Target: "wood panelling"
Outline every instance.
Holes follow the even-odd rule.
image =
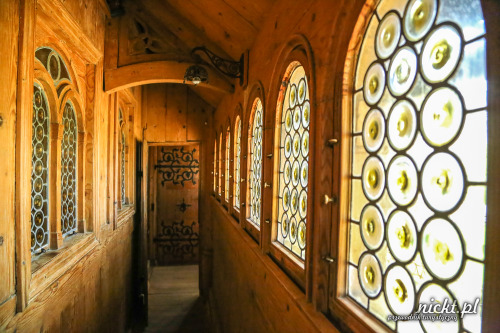
[[[0,1],[0,49],[3,50],[0,65],[0,74],[2,78],[0,82],[0,118],[0,142],[2,142],[2,149],[0,149],[0,191],[5,194],[0,203],[0,305],[14,294],[15,285],[15,268],[14,264],[15,242],[14,232],[15,224],[15,146],[16,120],[17,72],[19,15],[19,1]]]
[[[143,97],[142,95],[144,115],[142,119],[145,130],[145,139],[149,142],[178,142],[197,141],[203,139],[203,134],[202,129],[204,129],[213,110],[213,108],[204,101],[187,86],[183,85],[161,84],[154,84],[143,87]]]

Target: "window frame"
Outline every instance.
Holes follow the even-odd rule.
[[[258,81],[252,88],[247,101],[247,114],[248,116],[242,125],[242,138],[245,138],[243,135],[243,128],[246,127],[246,149],[245,150],[244,158],[246,162],[244,166],[245,170],[245,191],[244,195],[245,201],[245,205],[241,204],[241,210],[244,214],[244,218],[240,219],[242,228],[246,230],[251,237],[260,245],[262,242],[262,230],[266,219],[264,213],[264,180],[266,167],[265,162],[265,157],[266,123],[265,119],[266,115],[266,108],[262,85]],[[253,154],[252,150],[252,135],[253,125],[257,104],[257,100],[260,100],[262,107],[262,144],[261,149],[262,153],[261,160],[261,195],[260,222],[260,227],[258,227],[250,221],[250,208],[251,210],[250,199],[251,194],[250,187],[250,173],[252,160],[251,155]],[[240,192],[242,188],[240,185]]]
[[[314,171],[318,162],[315,145],[317,112],[316,107],[314,65],[311,47],[306,39],[302,36],[296,34],[285,46],[278,57],[279,63],[272,81],[274,90],[271,95],[271,100],[276,101],[272,113],[272,138],[273,165],[272,170],[272,201],[269,197],[265,200],[272,203],[272,223],[267,226],[266,242],[263,248],[274,260],[306,294],[311,299],[313,248],[315,217],[314,207],[315,191],[315,182]],[[295,62],[299,63],[304,69],[309,89],[309,100],[311,108],[311,115],[309,127],[309,164],[308,187],[306,248],[305,260],[303,262],[276,240],[277,232],[279,184],[281,127],[281,120],[282,108],[287,86],[284,82],[288,83],[289,75],[294,71],[290,66]]]
[[[341,108],[335,118],[334,133],[341,133],[339,145],[334,147],[333,154],[334,158],[333,169],[334,179],[341,179],[332,186],[333,195],[339,197],[339,204],[333,208],[330,242],[330,257],[334,258],[335,262],[329,266],[328,295],[325,312],[339,327],[357,332],[393,332],[356,302],[347,297],[347,265],[349,253],[347,236],[349,231],[349,214],[351,196],[349,179],[351,171],[352,149],[351,131],[353,111],[354,82],[356,73],[357,62],[363,38],[368,27],[372,16],[376,10],[379,0],[365,0],[360,12],[351,36],[347,41],[348,45],[343,72],[343,76],[339,81],[342,87],[342,91],[338,91],[341,101]],[[500,5],[481,0],[481,4],[486,27],[487,46],[486,50],[488,83],[488,99],[487,103],[488,117],[488,146],[487,215],[486,219],[487,229],[485,242],[484,278],[483,291],[498,289],[498,266],[492,262],[500,263],[497,253],[500,248],[498,240],[500,225],[487,222],[499,216],[500,211],[495,205],[498,201],[499,195],[497,190],[492,189],[493,185],[500,177],[498,166],[500,160],[492,142],[498,142],[500,134],[491,130],[500,125],[500,116],[490,111],[500,104],[500,98],[491,79],[500,72],[495,66],[493,60],[498,57],[497,53],[500,48],[500,44],[491,42],[499,33],[493,29],[498,28],[493,12],[500,10]],[[482,319],[481,328],[483,332],[493,331],[497,326],[496,313],[500,304],[498,293],[494,294],[483,292],[483,298]]]
[[[243,172],[242,168],[243,146],[243,132],[242,111],[241,104],[238,103],[233,116],[233,147],[231,156],[232,163],[230,166],[230,170],[232,170],[232,183],[231,188],[232,194],[230,202],[231,212],[238,222],[241,220],[242,204],[242,192],[243,184],[241,180],[245,178],[242,177]],[[239,135],[240,133],[239,142],[240,153],[239,160],[239,177],[240,178],[236,179],[237,151],[236,143],[238,139],[237,137],[238,131],[238,124],[239,126]],[[236,188],[238,182],[240,194],[239,201],[239,207],[236,207],[235,203],[236,197]]]
[[[231,136],[232,131],[230,118],[228,119],[225,126],[224,134],[224,162],[223,166],[224,170],[223,174],[224,182],[223,190],[222,192],[223,196],[222,201],[225,208],[229,211],[231,210],[231,181],[232,177],[231,168]]]
[[[94,154],[94,123],[95,101],[100,92],[93,87],[98,86],[98,63],[103,55],[88,39],[70,39],[66,36],[83,35],[83,33],[63,8],[48,3],[44,6],[24,6],[20,26],[21,35],[18,67],[23,69],[19,74],[16,120],[16,213],[16,276],[17,310],[22,312],[38,294],[47,288],[65,271],[74,265],[94,246],[98,244],[96,236],[98,229],[95,222],[97,216],[97,193],[95,185],[98,181],[96,164],[90,159],[82,158]],[[32,256],[30,243],[31,226],[31,179],[33,87],[35,82],[44,87],[45,93],[52,91],[46,87],[53,86],[53,81],[43,65],[35,60],[35,51],[40,47],[48,47],[56,51],[63,60],[72,80],[66,87],[60,87],[59,94],[53,88],[53,101],[48,95],[49,103],[59,100],[64,107],[66,101],[71,100],[76,114],[78,129],[77,150],[78,185],[77,190],[78,213],[77,218],[78,234],[63,238],[52,225],[60,224],[60,214],[57,222],[57,211],[50,207],[60,202],[60,178],[50,173],[60,172],[57,167],[51,168],[49,176],[57,191],[50,193],[49,212],[51,229],[50,242],[59,249],[52,249],[49,255],[45,253],[38,256]],[[54,147],[58,145],[55,138],[62,137],[62,126],[56,120],[52,112],[55,108],[49,104],[51,109],[50,137],[51,161],[60,159],[60,143],[58,155]]]

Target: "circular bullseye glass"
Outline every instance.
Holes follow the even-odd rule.
[[[431,207],[439,211],[448,211],[455,207],[460,200],[464,190],[464,175],[460,166],[456,160],[452,155],[445,153],[436,153],[429,158],[423,166],[422,177],[422,188],[425,199]]]
[[[37,108],[40,108],[42,105],[42,95],[40,91],[35,85],[34,99],[34,103]]]
[[[300,165],[298,161],[297,160],[293,163],[292,170],[292,182],[293,186],[297,186],[299,182],[300,178]]]
[[[284,153],[286,158],[289,158],[291,154],[292,150],[292,139],[290,135],[288,133],[285,139],[284,148]]]
[[[388,122],[388,138],[391,145],[395,150],[400,151],[408,148],[413,141],[415,137],[417,129],[417,121],[415,109],[409,101],[405,100],[401,100],[395,104],[390,112]]]
[[[463,246],[459,235],[455,228],[446,220],[439,218],[435,218],[428,222],[424,227],[422,233],[422,253],[424,262],[434,276],[445,280],[453,278],[461,268],[463,260]]]
[[[444,87],[436,90],[431,93],[425,103],[422,109],[421,123],[422,133],[427,142],[432,145],[438,147],[445,145],[454,139],[458,133],[462,123],[463,113],[463,108],[462,103],[456,92],[450,88]]]
[[[302,135],[301,149],[302,155],[302,156],[307,158],[309,151],[309,133],[308,131],[304,131]]]
[[[379,261],[376,257],[368,253],[366,253],[361,256],[358,266],[358,275],[359,281],[364,293],[370,298],[374,298],[378,296],[382,288],[382,283],[383,277],[382,272]]]
[[[281,231],[284,239],[285,238],[286,238],[288,234],[290,225],[290,221],[287,215],[288,214],[283,214],[282,218],[281,227]]]
[[[292,84],[290,88],[290,92],[289,99],[290,107],[293,108],[297,103],[297,89],[295,84]]]
[[[385,278],[384,290],[389,307],[392,312],[397,315],[408,315],[413,311],[415,300],[415,292],[411,277],[410,276],[406,269],[398,265],[393,265],[387,270]]]
[[[450,333],[458,333],[460,325],[460,318],[459,314],[450,311],[445,314],[447,319],[443,321],[439,320],[424,320],[420,319],[420,322],[427,333],[439,333],[443,332]],[[454,299],[446,289],[434,283],[430,283],[425,285],[421,290],[418,304],[437,304],[437,302],[448,302],[448,304],[454,304]]]
[[[422,74],[427,81],[431,83],[441,82],[449,77],[457,66],[461,56],[462,48],[462,41],[460,35],[454,27],[450,26],[441,26],[433,31],[426,40],[422,50],[421,57]]]
[[[401,33],[401,28],[399,16],[395,12],[390,12],[384,17],[378,27],[375,42],[375,49],[377,54],[379,58],[386,59],[393,53],[397,46],[400,39]]]
[[[302,123],[304,128],[307,128],[310,122],[310,105],[309,101],[306,101],[302,107]]]
[[[293,155],[296,157],[298,157],[301,150],[301,139],[299,134],[297,133],[295,133],[293,140],[292,147]]]
[[[389,71],[388,87],[392,94],[396,96],[400,96],[408,92],[414,82],[417,71],[417,58],[415,52],[409,47],[404,47],[397,51],[397,52],[390,64]]]
[[[37,176],[41,176],[42,174],[43,169],[43,165],[42,165],[41,161],[36,161],[34,168],[35,172],[36,177]]]
[[[391,214],[387,223],[387,237],[389,248],[395,258],[402,262],[407,262],[412,259],[416,251],[417,245],[417,233],[414,222],[410,215],[403,211],[396,210]]]
[[[407,5],[403,21],[403,30],[405,35],[408,40],[415,42],[423,38],[430,29],[436,17],[438,5],[436,0],[412,0]]]
[[[55,52],[51,52],[49,55],[48,60],[47,60],[49,72],[53,80],[56,81],[60,78],[61,71],[61,67],[60,60],[58,56]]]
[[[292,117],[292,113],[291,109],[289,109],[286,111],[285,120],[285,128],[286,132],[290,132],[290,131],[292,127],[292,121],[293,123]]]
[[[306,241],[306,225],[303,220],[299,223],[298,232],[298,243],[301,250],[303,250],[305,249]]]
[[[308,163],[307,161],[303,161],[301,167],[300,175],[300,179],[301,185],[305,188],[308,184]]]
[[[296,217],[293,217],[290,226],[290,239],[292,243],[295,243],[297,238],[297,234],[298,228],[297,222],[295,218]]]
[[[382,65],[377,63],[371,65],[366,74],[364,81],[364,85],[363,89],[365,100],[369,105],[374,105],[379,101],[383,94],[385,86],[385,71]]]
[[[363,128],[363,142],[365,147],[368,152],[375,152],[379,150],[384,140],[385,134],[385,120],[382,112],[378,109],[374,109],[369,111],[364,121]]]
[[[301,122],[301,110],[300,106],[297,105],[294,110],[293,113],[293,128],[296,130],[298,130],[300,126]]]
[[[299,200],[299,211],[301,218],[305,218],[307,213],[307,192],[304,190],[302,190]]]
[[[413,162],[407,156],[401,155],[397,155],[391,162],[388,169],[387,182],[390,196],[396,203],[402,206],[406,206],[412,202],[417,192],[418,180],[416,168]]]
[[[284,170],[284,180],[287,185],[290,181],[292,173],[292,169],[290,161],[286,161],[285,163]]]
[[[382,194],[384,189],[385,183],[385,174],[382,162],[376,157],[369,157],[365,162],[363,168],[362,177],[362,181],[363,189],[367,197],[371,200],[377,200]]]
[[[298,103],[301,104],[303,103],[306,96],[307,86],[307,85],[304,78],[302,78],[299,83],[298,88]]]
[[[43,219],[44,217],[42,212],[37,212],[35,215],[35,224],[38,228],[39,227],[42,225],[43,221]]]
[[[299,202],[298,193],[296,189],[293,189],[291,195],[291,212],[293,216],[297,211],[299,206]]]
[[[283,210],[286,211],[289,209],[290,201],[290,193],[288,188],[286,186],[283,190],[283,196],[282,200]]]
[[[385,229],[382,215],[379,209],[374,205],[371,204],[364,207],[361,213],[360,224],[360,228],[362,239],[366,247],[371,250],[375,250],[379,248],[383,241],[384,237],[384,229]]]

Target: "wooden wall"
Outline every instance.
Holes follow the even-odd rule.
[[[316,115],[315,138],[333,138],[333,111],[339,108],[344,62],[350,37],[364,1],[336,1],[334,7],[331,1],[323,0],[305,2],[277,1],[269,13],[250,52],[248,89],[237,87],[234,94],[226,96],[219,105],[214,115],[211,132],[206,134],[209,138],[208,152],[212,155],[214,133],[225,127],[228,118],[234,123],[236,106],[241,103],[243,110],[243,129],[253,100],[249,100],[253,88],[261,84],[263,88],[264,122],[265,134],[263,152],[264,156],[272,151],[271,140],[275,120],[265,114],[274,113],[281,76],[282,66],[287,66],[280,61],[280,54],[285,53],[291,40],[305,39],[310,44],[312,76],[312,111]],[[214,197],[205,200],[206,210],[211,212],[211,224],[208,232],[212,234],[212,244],[203,243],[213,252],[212,280],[205,283],[212,286],[207,293],[214,299],[216,316],[223,332],[317,332],[322,331],[335,332],[336,328],[326,316],[316,309],[315,301],[308,300],[305,293],[259,247]],[[316,142],[314,155],[316,160],[314,174],[315,200],[323,193],[330,193],[332,186],[332,150],[321,142]],[[330,221],[332,212],[329,207],[318,205],[314,207],[314,221]],[[319,291],[327,292],[327,281],[319,281]],[[326,298],[323,293],[309,293],[309,298]],[[246,152],[246,130],[242,131],[243,152]],[[321,262],[318,266],[313,258],[315,269],[328,270]],[[264,195],[262,203],[269,202],[272,198]],[[202,192],[210,193],[210,183]],[[264,174],[264,181],[270,181],[270,175]],[[329,231],[324,228],[323,237],[327,237]],[[328,249],[321,249],[321,253],[328,253]],[[262,220],[271,217],[263,215]],[[264,164],[269,163],[265,158]]]
[[[130,325],[132,296],[131,286],[133,217],[135,206],[131,205],[109,220],[108,185],[116,175],[108,173],[108,157],[112,156],[114,147],[110,143],[115,131],[109,125],[115,114],[120,92],[107,95],[103,90],[103,65],[105,29],[108,12],[104,0],[83,1],[1,0],[0,5],[0,46],[3,51],[0,66],[0,97],[3,101],[0,105],[0,145],[0,192],[4,194],[0,206],[0,332],[79,332],[126,331]],[[32,108],[32,98],[26,91],[32,90],[35,35],[41,35],[37,22],[57,22],[64,19],[65,25],[47,23],[44,28],[60,34],[57,38],[71,40],[66,45],[70,61],[68,65],[81,66],[81,59],[73,56],[81,51],[74,48],[85,43],[93,49],[92,61],[83,72],[78,71],[77,80],[80,87],[86,115],[86,126],[91,130],[86,142],[93,142],[86,160],[93,168],[87,169],[85,195],[90,197],[91,207],[86,207],[93,219],[92,228],[85,236],[84,246],[71,247],[66,253],[78,248],[80,253],[71,254],[68,261],[57,265],[57,274],[53,274],[56,267],[44,278],[49,281],[31,282],[31,270],[23,270],[21,266],[28,265],[25,261],[19,259],[25,245],[18,245],[23,228],[15,225],[21,223],[29,228],[29,220],[24,220],[23,202],[30,205],[30,197],[20,195],[17,177],[26,185],[31,183],[24,176],[31,173],[31,160],[25,161],[19,158],[20,152],[28,150],[31,155],[31,131],[25,132],[23,128],[31,128],[31,118],[23,115],[25,111]],[[141,113],[141,88],[128,91],[134,111],[128,118],[134,120],[135,127],[130,129],[131,139],[129,146],[131,168],[135,167],[135,140],[142,140]],[[31,294],[34,282],[40,287],[35,295]],[[136,185],[132,178],[130,186]],[[28,254],[27,261],[32,261]]]

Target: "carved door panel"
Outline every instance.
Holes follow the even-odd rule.
[[[156,260],[158,265],[183,264],[191,264],[198,263],[199,253],[199,229],[198,218],[199,178],[199,145],[167,146],[157,147],[155,168],[156,174],[156,202],[157,206],[155,234],[153,240],[155,246]]]

